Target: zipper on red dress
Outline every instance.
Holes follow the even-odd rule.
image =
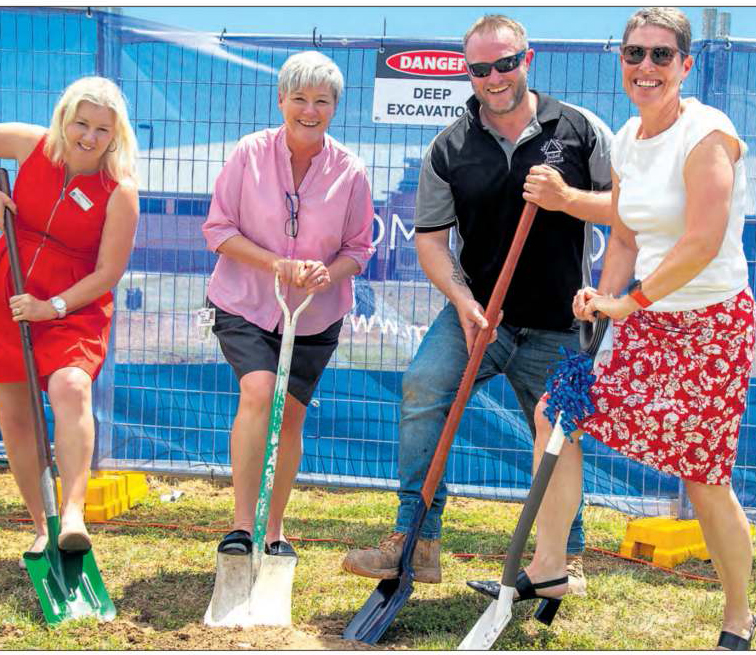
[[[64,184],[61,190],[61,193],[53,208],[47,223],[43,234],[43,238],[36,250],[26,274],[25,278],[25,282],[29,280],[30,275],[40,252],[46,241],[49,235],[49,230],[54,216],[60,203],[64,200],[67,187],[76,176],[75,174],[68,182],[68,185]]]

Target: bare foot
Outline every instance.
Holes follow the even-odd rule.
[[[45,532],[44,534],[37,534],[34,541],[32,545],[27,552],[37,553],[41,552],[46,548],[48,541],[48,536]]]
[[[25,552],[32,553],[39,553],[43,552],[47,545],[48,541],[48,536],[45,532],[45,534],[37,534],[33,543],[29,549]],[[26,570],[26,564],[22,556],[18,561],[18,565],[21,570]]]
[[[61,550],[70,551],[88,551],[91,547],[91,539],[84,523],[83,518],[79,512],[69,511],[65,515],[61,520],[61,532],[58,539],[58,545]]]

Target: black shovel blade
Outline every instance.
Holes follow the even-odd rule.
[[[355,616],[343,633],[343,639],[356,640],[373,646],[380,639],[399,611],[405,604],[413,591],[413,576],[404,573],[400,578],[382,580],[360,610]]]

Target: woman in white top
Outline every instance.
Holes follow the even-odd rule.
[[[641,115],[630,119],[614,140],[611,151],[614,219],[599,289],[583,288],[576,294],[573,307],[576,318],[591,320],[597,311],[614,319],[612,360],[599,365],[591,392],[595,412],[578,423],[579,429],[629,457],[684,480],[725,593],[723,628],[718,646],[728,649],[748,649],[755,628],[747,597],[753,554],[746,517],[731,488],[731,470],[736,458],[738,433],[754,354],[754,306],[742,243],[746,181],[744,158],[746,146],[725,114],[694,99],[681,100],[680,89],[694,62],[690,52],[691,30],[687,18],[677,8],[652,8],[639,11],[628,21],[621,48],[622,85]],[[538,516],[538,546],[526,573],[539,590],[537,596],[559,598],[566,592],[564,552],[571,520],[580,502],[582,478],[580,445],[577,439],[565,444]],[[548,401],[544,397],[536,410],[537,433],[536,466],[552,429],[543,411]],[[622,293],[634,277],[636,281],[629,293]]]

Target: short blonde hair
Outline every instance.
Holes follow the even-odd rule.
[[[328,56],[316,51],[304,51],[290,56],[279,71],[278,90],[281,97],[285,97],[289,94],[303,88],[325,84],[329,86],[334,96],[334,103],[338,102],[344,86],[344,78],[338,66]]]
[[[103,168],[114,181],[119,182],[128,180],[137,183],[136,169],[137,143],[134,132],[128,117],[126,102],[119,87],[109,79],[95,76],[88,76],[76,80],[65,89],[54,109],[45,147],[45,153],[54,164],[63,163],[65,150],[69,146],[65,132],[66,128],[75,118],[78,107],[81,102],[86,101],[112,110],[114,117],[114,130],[112,144],[103,156]]]
[[[466,50],[467,43],[473,34],[480,32],[497,32],[502,29],[509,29],[522,43],[523,49],[528,49],[528,44],[526,30],[522,24],[515,20],[500,14],[488,14],[476,20],[466,33],[463,40],[463,50]]]
[[[692,35],[690,22],[683,12],[678,7],[648,7],[637,11],[627,22],[622,41],[623,46],[627,43],[630,33],[636,29],[648,25],[659,27],[671,31],[675,36],[678,49],[683,57],[690,53]]]

